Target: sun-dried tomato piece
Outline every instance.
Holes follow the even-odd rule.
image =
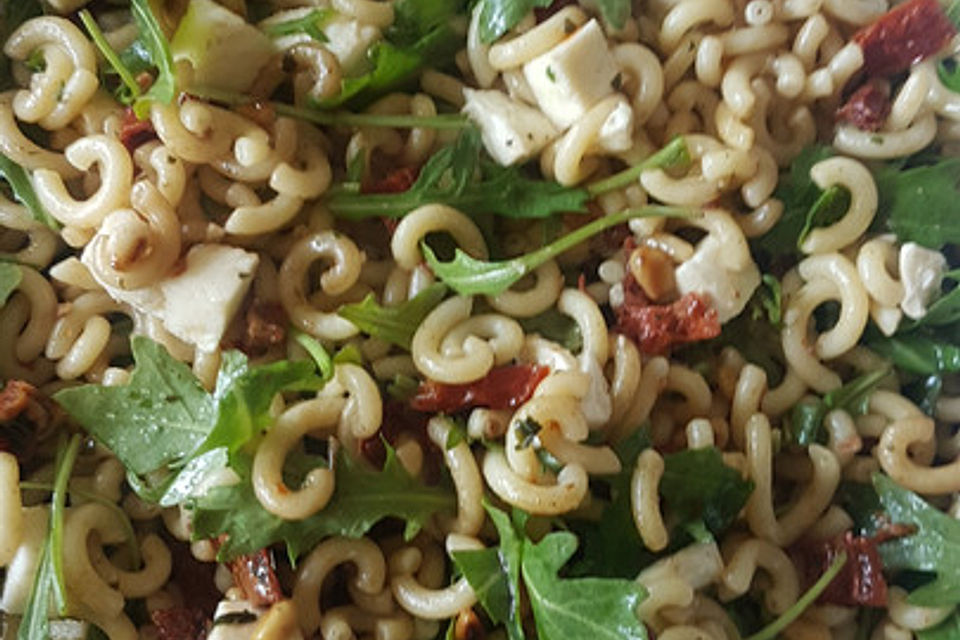
[[[36,452],[38,437],[37,422],[43,419],[42,397],[34,386],[24,381],[10,379],[0,392],[0,451],[11,453],[15,456],[21,465],[29,461]]]
[[[719,335],[721,328],[717,313],[704,296],[696,293],[688,293],[673,303],[662,305],[649,304],[642,293],[637,293],[635,284],[625,283],[624,289],[625,295],[624,303],[616,309],[618,330],[635,340],[641,352],[647,354],[662,354],[676,345],[710,339]],[[628,275],[627,280],[632,280],[632,276]]]
[[[286,337],[286,326],[290,323],[282,304],[256,301],[245,312],[245,332],[239,347],[246,355],[261,355],[274,346],[283,343]]]
[[[151,622],[156,626],[160,640],[204,640],[209,632],[210,622],[204,612],[198,608],[179,607],[150,611]]]
[[[451,413],[475,407],[483,407],[493,409],[514,409],[529,400],[537,386],[549,373],[549,367],[533,364],[519,364],[495,367],[483,378],[474,382],[465,384],[446,384],[434,381],[422,382],[411,401],[411,407],[418,411]]]
[[[819,603],[843,606],[885,607],[887,603],[887,586],[883,573],[883,566],[878,549],[878,544],[892,537],[904,535],[904,531],[879,532],[875,537],[855,536],[850,530],[830,540],[814,543],[802,543],[795,547],[808,582],[812,583],[826,571],[841,553],[846,553],[847,559],[841,570],[820,596]]]
[[[275,571],[275,562],[271,551],[267,549],[262,549],[254,553],[238,557],[231,561],[229,565],[235,584],[243,591],[245,598],[251,605],[259,607],[271,605],[284,599],[284,595]]]
[[[416,182],[421,168],[414,166],[394,168],[382,178],[370,185],[363,187],[362,192],[367,193],[381,194],[400,193],[407,191]]]
[[[125,111],[118,138],[131,155],[139,146],[158,138],[157,134],[150,120],[146,119],[142,120],[138,119],[132,109],[128,107]]]
[[[879,130],[888,117],[891,110],[891,101],[888,93],[877,82],[868,82],[854,92],[836,114],[836,121],[850,123],[859,129],[873,132]]]
[[[27,382],[20,380],[9,379],[6,383],[4,387],[0,392],[0,422],[10,421],[18,417],[27,407],[36,390],[34,386]]]
[[[853,41],[859,44],[864,53],[864,69],[868,75],[888,76],[906,70],[912,65],[940,51],[956,33],[956,29],[937,0],[910,0],[885,14],[872,24],[858,31],[853,37]]]

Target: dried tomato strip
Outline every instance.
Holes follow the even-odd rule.
[[[837,111],[836,118],[838,122],[846,122],[862,130],[874,132],[880,129],[891,111],[891,102],[888,93],[875,82],[869,82],[854,92],[843,106]]]
[[[18,417],[27,407],[32,397],[36,391],[35,387],[29,383],[21,380],[9,379],[0,393],[0,422],[10,421]]]
[[[150,119],[141,120],[137,118],[132,109],[128,107],[125,111],[118,138],[131,155],[140,146],[150,141],[158,138],[157,134]]]
[[[362,193],[382,194],[401,193],[407,191],[416,181],[419,175],[420,168],[415,166],[408,166],[394,169],[388,173],[381,179],[368,186],[363,187]]]
[[[911,0],[896,7],[879,18],[872,24],[858,31],[853,37],[853,41],[860,45],[864,55],[864,70],[871,76],[889,76],[906,70],[912,65],[940,51],[956,33],[956,29],[937,0]]]
[[[532,364],[516,364],[493,368],[483,379],[467,384],[446,384],[434,381],[427,381],[421,384],[410,403],[412,408],[418,411],[451,413],[475,407],[484,407],[494,409],[514,409],[529,400],[537,386],[549,373],[549,367]]]
[[[721,328],[717,312],[702,294],[688,293],[673,303],[664,305],[644,304],[642,296],[625,296],[625,301],[617,310],[617,329],[635,340],[641,352],[647,354],[661,354],[676,345],[710,339],[719,336]]]
[[[284,595],[275,571],[275,564],[271,550],[262,549],[254,553],[241,556],[231,561],[229,565],[235,583],[243,591],[245,598],[251,605],[259,607],[271,605],[284,599]]]
[[[160,640],[204,640],[207,636],[209,629],[209,620],[200,608],[174,607],[166,609],[155,610],[149,613],[151,621],[156,627]]]

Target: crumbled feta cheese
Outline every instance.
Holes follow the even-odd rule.
[[[900,305],[905,315],[912,319],[919,319],[926,314],[927,306],[939,293],[943,276],[948,266],[945,257],[938,251],[925,248],[913,242],[908,242],[902,246],[899,255],[899,271],[904,290],[904,297]]]
[[[719,322],[724,323],[737,316],[744,308],[761,281],[759,270],[752,260],[743,269],[735,271],[725,268],[723,257],[724,251],[722,243],[712,235],[707,235],[698,245],[694,255],[675,270],[675,277],[678,291],[683,295],[690,293],[698,293],[708,295],[713,305],[717,309]]]
[[[480,126],[483,142],[487,151],[499,164],[506,166],[527,160],[544,148],[558,133],[550,121],[537,109],[512,99],[503,92],[496,90],[478,90],[464,89],[464,96],[466,101],[463,112]]]
[[[525,64],[523,68],[524,74],[540,108],[558,128],[565,129],[579,119],[597,102],[614,91],[620,71],[608,47],[606,39],[597,21],[592,19],[556,46]]]
[[[618,95],[615,99],[616,105],[604,122],[600,130],[597,143],[601,151],[612,153],[626,151],[633,146],[634,115],[633,110],[625,97]]]
[[[193,69],[192,81],[200,85],[241,92],[248,90],[256,79],[261,70],[275,53],[273,43],[265,34],[236,14],[211,0],[191,0],[170,44],[172,57],[175,62],[187,61]]]
[[[148,288],[133,290],[119,289],[100,282],[110,296],[120,302],[128,304],[141,312],[158,318],[167,330],[176,337],[205,351],[215,350],[248,290],[258,263],[258,256],[238,248],[213,244],[202,244],[192,247],[186,256],[183,271]],[[81,259],[89,268],[91,257],[85,251]]]
[[[340,63],[342,73],[347,77],[362,74],[369,70],[370,63],[367,53],[371,46],[382,38],[382,33],[378,27],[360,22],[342,14],[335,14],[325,21],[322,30],[329,40],[323,45],[337,58]]]

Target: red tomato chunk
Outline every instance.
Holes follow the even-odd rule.
[[[494,409],[514,409],[529,400],[537,386],[549,374],[549,368],[540,365],[518,364],[493,368],[483,379],[471,383],[454,385],[431,381],[427,381],[421,384],[416,394],[411,400],[411,407],[417,411],[450,413],[474,407],[484,407]]]
[[[853,41],[859,44],[864,54],[864,69],[869,76],[887,76],[907,70],[910,66],[940,51],[957,32],[937,0],[912,0],[898,6],[882,16],[875,22],[857,32],[853,37]]]

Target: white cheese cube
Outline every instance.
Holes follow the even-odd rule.
[[[921,318],[926,314],[928,304],[934,300],[940,292],[941,283],[948,266],[945,257],[938,251],[925,248],[913,242],[908,242],[902,246],[899,255],[899,271],[904,290],[904,297],[900,305],[905,315],[914,320]]]
[[[46,506],[23,507],[22,533],[21,542],[12,560],[6,568],[2,594],[0,598],[0,609],[10,614],[22,615],[24,611],[30,595],[34,578],[37,570],[41,551],[48,528],[49,510]],[[51,615],[55,615],[51,608]]]
[[[258,255],[234,247],[212,244],[200,244],[191,248],[186,257],[183,271],[148,288],[132,290],[119,289],[100,282],[110,296],[120,302],[128,304],[138,311],[157,318],[172,335],[205,351],[215,350],[248,290],[258,263]],[[89,268],[92,258],[86,250],[81,259]],[[96,270],[90,270],[96,277]]]
[[[501,165],[506,166],[527,160],[543,149],[558,133],[550,121],[537,109],[512,99],[503,92],[496,90],[478,90],[464,89],[466,103],[461,111],[480,126],[484,146],[493,159]]]
[[[340,14],[331,17],[324,23],[323,30],[329,41],[322,44],[336,56],[341,66],[341,70],[346,77],[362,74],[369,70],[369,61],[367,53],[371,46],[382,38],[381,30],[374,25],[365,24]]]
[[[618,66],[609,49],[604,35],[596,20],[592,19],[559,44],[524,65],[523,70],[528,83],[541,109],[558,128],[565,129],[584,115],[589,108],[614,91],[615,78],[620,74]]]
[[[601,151],[615,153],[629,150],[633,146],[634,113],[627,99],[621,95],[614,96],[615,105],[601,127],[598,138],[597,143]]]
[[[258,262],[258,255],[237,248],[221,245],[199,245],[192,248],[186,256],[186,267],[182,274],[161,282],[159,286],[164,297],[163,324],[173,335],[206,351],[212,351],[216,349],[228,325],[237,311],[252,281]]]
[[[751,259],[743,269],[734,271],[724,267],[724,251],[722,243],[712,235],[707,235],[698,245],[694,255],[675,270],[675,277],[678,291],[683,295],[690,293],[698,293],[708,296],[717,312],[719,321],[725,323],[741,313],[761,281],[761,277],[758,269]]]
[[[233,12],[210,0],[191,0],[169,45],[174,62],[188,61],[193,69],[192,81],[200,85],[241,92],[249,89],[261,70],[275,53],[273,44],[267,36]]]
[[[271,26],[301,19],[318,10],[328,12],[320,22],[319,29],[327,38],[326,42],[320,43],[338,59],[343,75],[349,77],[363,74],[371,68],[367,53],[371,46],[382,38],[382,33],[379,27],[361,22],[332,10],[327,2],[318,2],[312,6],[280,11],[258,24],[264,30]],[[275,37],[274,44],[276,50],[283,51],[303,42],[318,42],[309,34],[302,31]]]

